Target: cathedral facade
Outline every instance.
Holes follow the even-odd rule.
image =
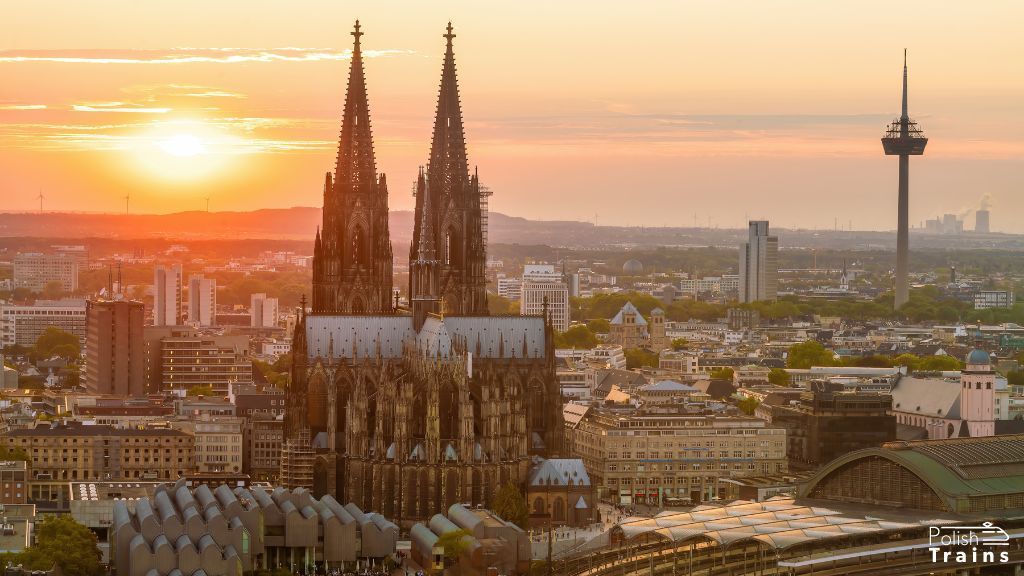
[[[335,171],[325,177],[323,223],[315,237],[312,312],[302,311],[293,336],[292,382],[287,396],[286,437],[281,480],[289,487],[304,486],[403,522],[425,519],[455,503],[488,506],[499,487],[512,482],[523,490],[534,456],[559,456],[563,440],[560,390],[555,376],[553,332],[546,316],[488,316],[486,284],[485,206],[478,178],[469,172],[450,25],[444,37],[447,43],[428,165],[417,176],[414,235],[410,248],[409,308],[400,308],[393,294],[386,177],[376,171],[358,21],[352,34],[355,39]]]

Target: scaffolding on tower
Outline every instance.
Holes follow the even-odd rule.
[[[481,227],[483,246],[488,246],[488,230],[489,198],[493,193],[490,188],[479,184],[481,218]]]

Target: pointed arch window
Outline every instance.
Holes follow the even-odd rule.
[[[366,264],[367,256],[366,237],[361,226],[356,226],[351,239],[351,259],[353,264],[364,265]]]

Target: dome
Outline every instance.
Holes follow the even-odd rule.
[[[637,274],[643,272],[643,264],[638,260],[634,259],[630,259],[624,263],[622,268],[623,272],[627,274]]]
[[[974,349],[966,356],[966,364],[971,365],[986,365],[990,364],[990,357],[988,353],[980,349]]]

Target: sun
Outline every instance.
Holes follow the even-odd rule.
[[[206,152],[207,148],[203,141],[195,135],[189,134],[176,134],[157,143],[160,149],[166,153],[174,156],[185,157],[195,156]]]

